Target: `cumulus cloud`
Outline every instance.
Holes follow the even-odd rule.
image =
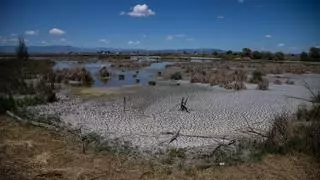
[[[118,14],[123,15],[127,14],[125,13],[127,12],[122,11]]]
[[[239,3],[244,3],[244,0],[238,0]]]
[[[139,5],[141,4],[137,4],[137,5],[133,7],[132,11],[128,12],[127,14],[132,17],[146,17],[155,15],[155,12],[148,7],[149,6],[145,4]],[[121,12],[120,15],[124,15],[125,13],[126,12]]]
[[[99,42],[107,44],[109,43],[109,41],[105,39],[99,39]]]
[[[284,43],[280,43],[276,46],[281,47],[285,46],[285,44]]]
[[[49,30],[49,34],[54,35],[62,35],[66,33],[66,32],[62,30],[57,28],[52,28],[54,29]]]
[[[138,45],[142,42],[139,41],[128,41],[128,45]]]
[[[38,30],[28,30],[24,32],[26,33],[24,34],[29,35],[37,35],[38,34]]]
[[[266,36],[265,34],[265,38],[272,38],[272,35],[267,34]]]
[[[222,19],[220,20],[224,19],[224,16],[220,15],[216,17],[218,18],[216,19]]]

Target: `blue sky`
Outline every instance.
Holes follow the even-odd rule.
[[[69,45],[81,47],[101,47],[124,48],[159,49],[200,48],[212,48],[238,50],[247,47],[258,50],[263,50],[293,52],[298,52],[302,50],[307,50],[312,46],[320,46],[320,15],[319,10],[320,4],[319,0],[74,0],[2,0],[0,8],[0,45],[10,45],[15,44],[16,35],[24,35],[29,45]]]

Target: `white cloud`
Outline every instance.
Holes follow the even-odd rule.
[[[238,0],[239,3],[244,3],[244,0]]]
[[[168,35],[167,37],[166,35],[166,40],[173,40],[174,37],[172,35]]]
[[[137,4],[139,5],[134,6],[132,10],[133,11],[131,11],[127,13],[129,16],[136,17],[146,17],[150,16],[155,15],[155,12],[150,9],[149,9],[148,5],[144,4],[143,5]],[[124,15],[121,11],[120,15]]]
[[[186,35],[184,34],[177,34],[173,36],[176,36],[174,37],[181,38],[186,37]]]
[[[280,43],[276,46],[281,47],[285,46],[285,44],[284,43]]]
[[[28,30],[24,32],[26,33],[24,34],[29,35],[37,35],[39,31],[37,30]]]
[[[220,15],[216,17],[218,18],[216,19],[222,19],[220,20],[224,19],[224,16]]]
[[[142,42],[138,41],[130,41],[129,40],[128,45],[138,45]]]
[[[194,41],[194,39],[192,38],[186,38],[186,41]]]
[[[272,38],[272,35],[267,34],[266,36],[265,34],[265,38]]]
[[[177,34],[175,35],[168,35],[166,36],[166,40],[173,40],[175,38],[183,38],[187,36],[184,34]]]
[[[56,35],[62,35],[66,33],[66,32],[62,30],[57,28],[52,28],[54,29],[49,30],[49,34]]]
[[[127,12],[122,11],[118,14],[123,15],[127,14],[125,13]]]
[[[109,43],[109,41],[105,39],[99,39],[99,42],[107,44]]]

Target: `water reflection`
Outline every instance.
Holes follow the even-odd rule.
[[[68,61],[57,61],[54,67],[55,70],[66,68],[70,69],[74,68],[83,67],[90,72],[94,79],[93,87],[115,87],[129,85],[139,84],[144,85],[148,85],[148,82],[155,80],[159,72],[165,69],[165,65],[171,64],[170,62],[166,62],[152,63],[150,66],[138,69],[139,70],[117,70],[111,67],[110,63],[101,62],[91,63],[79,63],[75,61],[72,62]],[[110,77],[101,78],[99,74],[99,70],[105,66],[107,70],[110,74]]]

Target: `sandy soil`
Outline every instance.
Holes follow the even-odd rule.
[[[122,156],[111,154],[104,155],[95,153],[89,148],[87,154],[83,154],[79,140],[71,135],[63,135],[36,127],[15,123],[14,120],[5,116],[0,116],[0,171],[2,179],[36,180],[59,179],[71,180],[82,179],[95,179],[99,180],[112,179],[116,180],[120,179],[124,180],[147,179],[197,179],[201,180],[212,179],[241,179],[252,180],[256,179],[267,180],[271,179],[276,180],[311,180],[320,178],[320,164],[310,157],[300,154],[281,156],[267,156],[262,162],[244,164],[235,166],[231,166],[209,167],[204,169],[200,166],[186,167],[177,167],[168,165],[160,164],[155,161],[149,162],[124,155]]]

